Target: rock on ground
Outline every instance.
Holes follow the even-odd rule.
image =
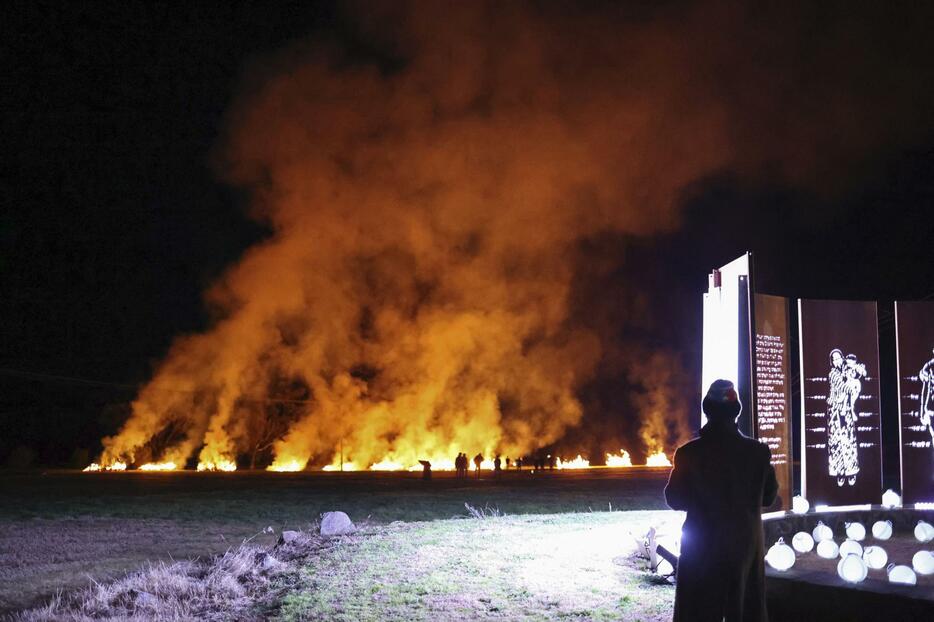
[[[335,536],[348,534],[353,532],[357,529],[346,513],[337,511],[323,513],[321,521],[320,532],[321,536]]]
[[[278,541],[279,544],[291,544],[300,540],[302,536],[301,532],[292,530],[286,530],[282,532]]]

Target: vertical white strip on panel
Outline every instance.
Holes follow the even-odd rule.
[[[801,404],[800,431],[800,468],[801,496],[807,498],[806,487],[807,478],[806,463],[806,406],[804,384],[805,380],[804,373],[804,340],[802,316],[802,300],[798,298],[798,317],[799,339],[799,388]]]
[[[902,403],[903,388],[902,387],[902,373],[900,367],[900,342],[901,334],[899,330],[898,317],[898,302],[894,302],[895,324],[896,356],[897,385],[898,419],[898,448],[899,470],[899,488],[901,496],[904,497],[904,474],[903,470],[904,466],[903,457],[903,435],[902,428],[903,424]],[[881,440],[881,395],[880,397],[880,444]]]

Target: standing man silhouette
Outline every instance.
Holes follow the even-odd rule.
[[[735,423],[742,408],[732,382],[717,379],[710,387],[703,401],[703,410],[709,419],[698,437],[677,450],[665,495],[669,507],[688,513],[682,529],[681,556],[678,562],[674,622],[748,622],[767,621],[764,587],[764,552],[761,508],[769,506],[775,501],[778,487],[767,446],[740,433]]]

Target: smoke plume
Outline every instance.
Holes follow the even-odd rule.
[[[814,147],[839,133],[831,114],[805,122],[782,116],[783,135],[748,137],[776,111],[762,99],[772,87],[772,36],[755,39],[744,16],[714,6],[673,13],[673,9],[577,8],[549,3],[431,3],[364,5],[352,14],[346,41],[301,43],[255,64],[232,111],[220,159],[223,178],[252,192],[252,214],[272,231],[213,285],[206,298],[219,317],[207,333],[179,337],[135,402],[131,418],[116,436],[105,439],[104,459],[189,461],[215,468],[265,451],[278,469],[330,464],[342,459],[362,468],[384,461],[409,466],[421,458],[445,459],[462,450],[519,455],[556,442],[583,419],[578,391],[600,367],[607,335],[569,311],[574,283],[589,276],[579,259],[581,241],[607,232],[639,238],[673,230],[679,223],[680,196],[694,181],[726,168],[807,178]],[[685,435],[682,368],[679,357],[639,349],[613,372],[644,388],[632,402],[645,450],[666,449]],[[781,88],[794,87],[801,65],[782,63]],[[737,57],[737,40],[766,61],[762,68]],[[874,134],[862,131],[858,146],[874,142]],[[841,140],[829,152],[847,153]],[[846,123],[862,119],[856,109]]]

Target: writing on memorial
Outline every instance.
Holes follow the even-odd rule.
[[[786,433],[788,413],[786,345],[783,338],[777,335],[756,334],[755,350],[756,374],[757,436],[760,441],[768,445],[771,451],[773,465],[786,465],[789,461]]]

